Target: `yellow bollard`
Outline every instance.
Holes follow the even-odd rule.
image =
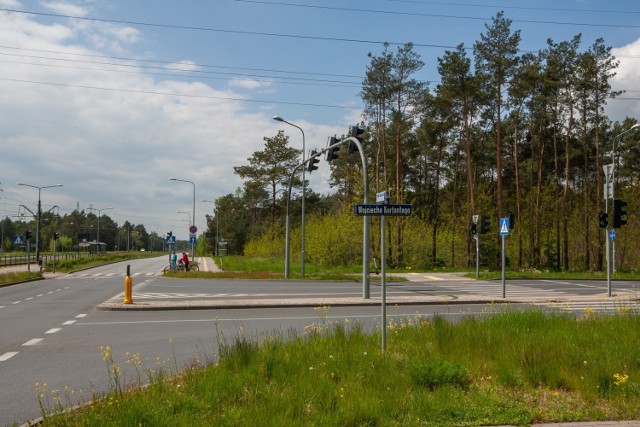
[[[125,278],[124,287],[124,299],[123,303],[126,304],[131,304],[133,303],[132,296],[132,278],[130,275],[130,267],[128,264],[127,269],[127,274]]]

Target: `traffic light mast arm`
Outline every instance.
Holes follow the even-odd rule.
[[[37,214],[36,214],[24,205],[20,205],[20,207],[22,207],[26,210],[30,212],[34,217],[34,218],[37,217]]]

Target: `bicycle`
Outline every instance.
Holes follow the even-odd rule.
[[[185,268],[184,263],[180,262],[179,261],[173,269],[171,265],[167,265],[163,270],[163,274],[171,271],[180,272],[184,272]],[[197,262],[193,261],[189,263],[189,271],[191,271],[195,272],[199,271],[199,266]]]

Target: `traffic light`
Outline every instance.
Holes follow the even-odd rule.
[[[486,234],[489,230],[489,216],[487,215],[483,215],[481,216],[480,229],[480,234]]]
[[[170,237],[173,235],[172,231],[170,231],[166,234]]]
[[[58,232],[54,232],[53,234],[53,238],[54,240],[58,240],[59,238],[59,234]]]
[[[474,223],[472,223],[471,226],[471,235],[476,236],[477,234],[477,225]]]
[[[607,228],[608,224],[608,214],[603,212],[600,212],[598,217],[599,223],[599,227],[602,228]]]
[[[626,208],[627,202],[620,199],[614,199],[613,212],[613,228],[619,228],[628,223],[625,217],[627,214]]]
[[[318,170],[318,166],[316,166],[316,163],[319,163],[320,160],[317,157],[318,152],[314,149],[315,150],[311,150],[310,155],[309,162],[307,167],[307,171],[310,173],[314,170]]]
[[[515,215],[514,213],[510,213],[508,219],[509,217],[509,229],[512,230],[515,228]]]
[[[28,240],[32,237],[32,232],[27,230],[26,232],[25,230],[25,239]]]
[[[337,137],[330,137],[328,143],[328,149],[326,152],[326,160],[329,162],[339,157],[337,153],[336,152],[340,150],[340,146],[338,145],[341,140],[336,138]]]
[[[357,125],[354,125],[349,127],[349,135],[350,137],[354,137],[359,140],[358,141],[362,142],[363,139],[362,134],[366,131]]]

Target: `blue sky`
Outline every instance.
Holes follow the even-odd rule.
[[[324,146],[329,135],[340,133],[359,120],[362,107],[358,94],[369,61],[368,54],[380,55],[385,41],[395,43],[413,42],[426,65],[415,78],[437,83],[436,59],[460,43],[471,49],[493,16],[502,9],[513,22],[512,29],[521,29],[521,51],[544,49],[547,38],[563,42],[582,32],[584,50],[601,36],[621,62],[613,88],[628,90],[623,98],[637,98],[640,51],[640,4],[632,0],[594,1],[461,0],[456,2],[416,0],[326,1],[298,0],[281,1],[185,0],[178,2],[139,0],[110,0],[38,1],[0,0],[0,148],[0,216],[15,216],[21,203],[35,209],[37,190],[15,186],[18,181],[40,186],[62,183],[65,187],[43,190],[44,208],[59,205],[63,214],[79,209],[114,207],[105,213],[121,224],[126,218],[161,234],[171,229],[181,238],[187,238],[185,216],[175,211],[193,209],[193,186],[169,180],[170,175],[196,183],[196,224],[202,232],[211,204],[199,202],[234,192],[242,184],[232,171],[263,146],[263,138],[284,129],[294,147],[303,148],[299,130],[271,120],[277,114],[305,129],[307,149]],[[640,115],[638,100],[611,100],[607,111],[614,120]],[[308,177],[311,188],[324,194],[329,193],[327,166]]]

